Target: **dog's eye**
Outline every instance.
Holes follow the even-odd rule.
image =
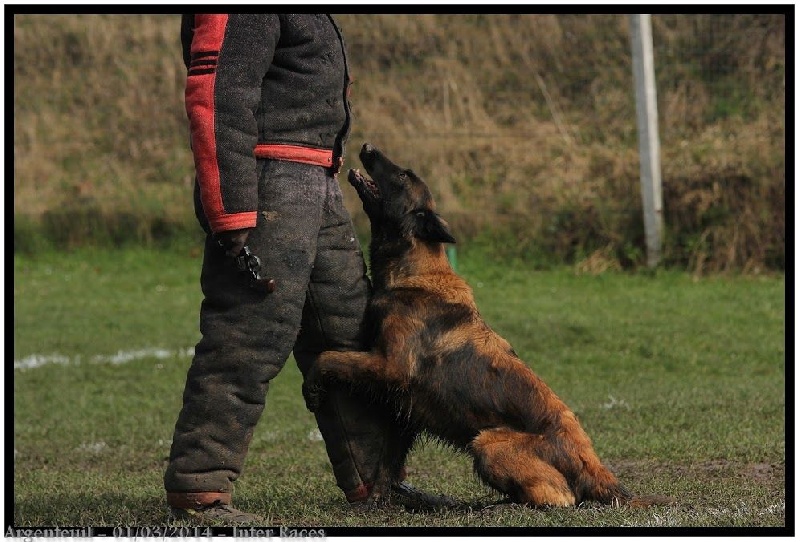
[[[417,218],[424,218],[426,215],[427,214],[423,211],[418,211],[415,213]]]

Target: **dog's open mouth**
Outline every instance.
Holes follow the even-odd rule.
[[[381,193],[376,183],[371,179],[356,169],[350,169],[348,173],[348,180],[353,187],[355,188],[364,205],[367,206],[375,205],[381,201]]]

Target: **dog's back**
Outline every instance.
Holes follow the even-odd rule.
[[[412,400],[405,402],[409,422],[415,430],[424,431],[450,444],[478,455],[475,466],[481,477],[497,480],[507,478],[491,471],[497,460],[484,460],[497,454],[491,450],[504,449],[513,441],[512,448],[521,448],[511,455],[520,459],[524,448],[544,450],[546,464],[554,466],[578,501],[588,499],[610,502],[614,499],[625,500],[630,496],[596,458],[589,439],[572,412],[532,370],[518,357],[509,343],[487,325],[479,313],[469,286],[447,263],[445,252],[418,243],[397,259],[397,268],[410,271],[408,275],[395,272],[391,281],[374,294],[375,319],[383,323],[375,345],[388,356],[407,360],[408,384],[399,394]],[[430,265],[423,269],[408,263],[420,260],[418,251],[423,251]],[[543,470],[539,457],[530,466],[532,470]],[[507,493],[518,492],[497,482],[497,487]],[[559,503],[571,501],[562,490]],[[570,446],[559,445],[562,440]]]

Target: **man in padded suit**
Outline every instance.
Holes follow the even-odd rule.
[[[184,14],[181,31],[184,60],[188,71],[185,96],[196,173],[194,210],[207,235],[201,277],[204,298],[200,308],[201,335],[187,378],[164,482],[172,515],[237,523],[261,519],[230,506],[233,483],[240,475],[253,432],[263,410],[268,386],[292,352],[303,375],[321,351],[366,349],[361,327],[370,289],[363,256],[336,179],[351,121],[348,93],[350,81],[342,32],[330,15],[319,14]],[[397,431],[391,414],[361,402],[342,389],[327,393],[325,406],[315,414],[338,485],[352,504],[366,501],[388,432]],[[253,287],[235,263],[246,245],[261,260],[262,272],[275,282],[272,293]],[[398,479],[393,492],[406,498],[436,503],[436,499]]]

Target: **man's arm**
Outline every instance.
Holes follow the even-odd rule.
[[[253,152],[258,136],[255,114],[261,97],[261,84],[272,60],[280,29],[280,23],[276,14],[195,14],[191,42],[189,64],[185,95],[186,108],[190,126],[191,142],[204,212],[214,233],[253,228],[256,223],[258,200],[256,161]]]

